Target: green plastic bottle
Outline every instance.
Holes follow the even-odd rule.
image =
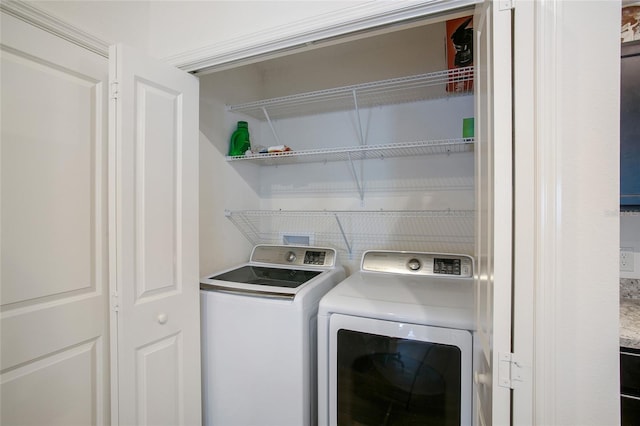
[[[250,150],[250,141],[248,127],[248,123],[245,121],[237,121],[237,129],[233,133],[231,137],[229,149],[229,156],[236,156],[245,155],[245,151]]]

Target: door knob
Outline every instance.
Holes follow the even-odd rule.
[[[474,383],[477,385],[486,385],[484,386],[490,385],[491,381],[488,375],[486,374],[480,373],[476,371],[475,373],[474,371]]]
[[[165,324],[168,320],[168,315],[164,313],[162,313],[157,316],[157,320],[159,324]]]
[[[418,259],[412,258],[414,259],[410,259],[407,264],[408,268],[412,271],[418,271],[421,267],[421,263]]]

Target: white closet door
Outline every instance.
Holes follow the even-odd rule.
[[[0,78],[1,102],[1,183],[0,378],[0,425],[109,425],[108,296],[107,163],[107,89],[108,63],[106,59],[6,14],[1,12]]]
[[[476,75],[476,203],[477,207],[476,238],[477,339],[474,366],[477,422],[481,425],[509,425],[511,421],[510,401],[511,395],[509,384],[501,383],[499,378],[500,370],[508,369],[508,362],[501,360],[501,356],[507,356],[511,353],[512,235],[512,169],[511,14],[511,9],[499,10],[504,2],[487,2],[477,7],[474,19],[474,29],[476,33],[475,57]]]
[[[201,423],[198,245],[198,96],[199,84],[196,78],[169,65],[144,57],[126,46],[118,45],[110,49],[110,82],[112,97],[110,113],[110,135],[114,149],[113,199],[115,278],[111,283],[114,300],[112,323],[112,378],[117,385],[112,388],[112,419],[122,425],[193,425]]]

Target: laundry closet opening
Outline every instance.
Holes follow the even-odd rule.
[[[427,251],[474,254],[474,141],[469,119],[474,117],[473,66],[449,68],[451,30],[447,31],[447,20],[473,15],[473,8],[450,16],[412,23],[288,55],[200,75],[200,217],[201,273],[206,273],[245,258],[255,244],[286,244],[288,240],[337,249],[339,261],[350,271],[356,271],[363,252],[370,249]],[[230,139],[240,120],[248,123],[251,149],[246,155],[229,157]],[[473,25],[462,21],[458,25],[462,30]]]

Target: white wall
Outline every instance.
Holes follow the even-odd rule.
[[[213,0],[195,1],[180,0],[164,1],[145,0],[141,1],[124,1],[81,0],[77,1],[34,1],[30,3],[93,35],[111,43],[123,42],[156,58],[165,58],[214,44],[228,42],[234,39],[352,6],[363,2],[349,1],[230,1]]]
[[[291,23],[348,7],[361,2],[349,1],[215,1],[151,1],[150,32],[154,36],[150,41],[150,54],[156,57],[162,58],[211,45],[233,40],[239,37],[262,32]]]
[[[34,1],[30,4],[110,44],[122,42],[136,48],[141,51],[150,53],[150,40],[155,37],[150,34],[150,15],[151,1]]]
[[[200,264],[201,276],[248,259],[251,246],[224,215],[224,210],[229,208],[244,209],[257,209],[259,205],[259,198],[256,188],[252,185],[258,170],[242,164],[239,169],[230,167],[224,158],[228,151],[229,138],[233,130],[225,112],[225,106],[230,98],[247,100],[260,90],[258,86],[261,80],[255,69],[245,68],[218,74],[219,79],[202,78],[200,82],[200,155],[199,159],[200,181]],[[235,199],[235,205],[225,205],[224,200]],[[253,129],[253,121],[249,124]]]
[[[268,98],[307,91],[336,87],[365,82],[442,70],[446,68],[445,35],[445,22],[441,22],[387,33],[299,53],[289,56],[261,62],[259,66],[264,77],[265,91],[264,96]]]

